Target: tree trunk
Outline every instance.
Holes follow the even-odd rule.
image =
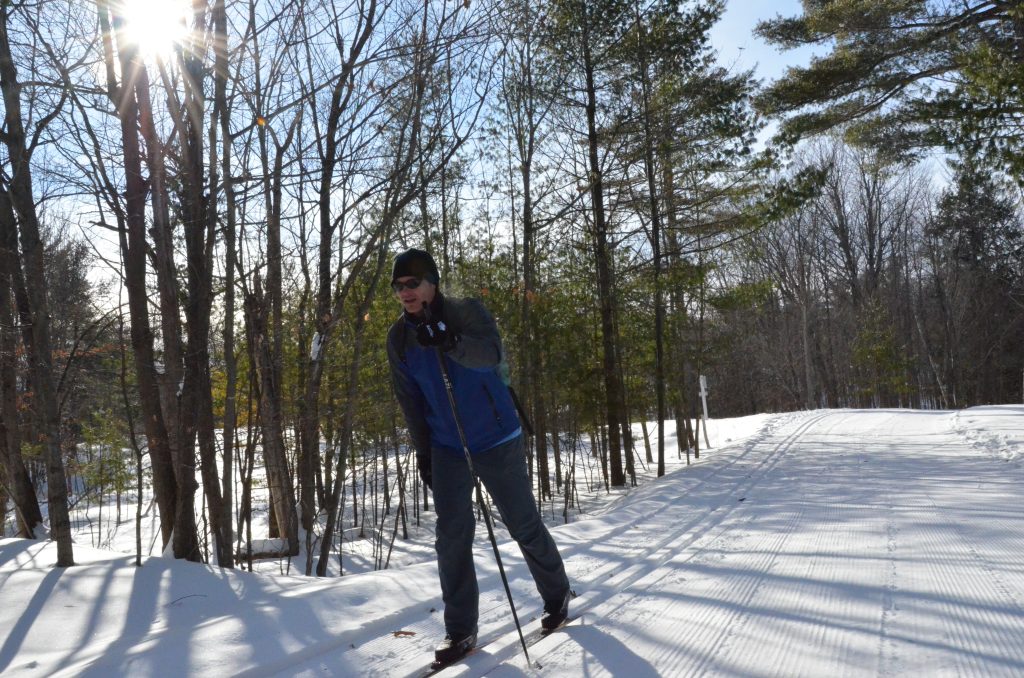
[[[20,275],[20,263],[18,255],[17,226],[9,196],[4,187],[0,186],[0,459],[6,472],[6,485],[15,504],[19,536],[32,539],[38,538],[36,531],[43,523],[42,513],[21,452],[20,418],[17,406],[17,384],[16,363],[17,338],[13,308],[14,301],[12,292],[16,275]]]
[[[150,231],[153,240],[152,257],[160,308],[161,340],[163,351],[163,373],[160,378],[162,390],[162,403],[172,459],[177,468],[180,447],[180,417],[178,397],[183,381],[183,352],[176,268],[174,258],[174,235],[170,216],[169,197],[162,145],[154,125],[148,70],[140,63],[134,81],[134,90],[138,108],[139,131],[145,141],[146,163],[149,169],[149,183],[153,225]]]
[[[168,431],[162,409],[155,365],[154,337],[150,326],[145,266],[147,246],[145,236],[145,205],[147,185],[142,173],[141,151],[137,133],[139,111],[135,95],[131,88],[121,87],[116,83],[113,42],[117,34],[111,30],[111,23],[120,26],[122,21],[115,12],[111,20],[110,8],[105,0],[98,2],[100,28],[103,40],[108,83],[108,95],[113,103],[120,122],[125,175],[124,220],[119,230],[119,241],[124,270],[124,284],[127,291],[130,319],[130,334],[142,415],[152,467],[154,491],[159,509],[163,547],[169,543],[175,528],[178,490]],[[124,80],[129,83],[144,67],[131,44],[118,45],[120,73],[129,75]],[[193,516],[189,525],[187,519],[182,528],[195,534],[195,525]],[[177,558],[185,554],[175,553]]]
[[[348,54],[339,54],[342,60],[339,76],[332,90],[323,137],[322,166],[317,192],[319,232],[315,303],[315,334],[308,364],[304,376],[303,390],[297,406],[300,437],[299,466],[301,495],[303,499],[303,525],[311,521],[314,481],[313,469],[319,465],[320,421],[319,400],[327,345],[338,304],[332,304],[334,289],[333,260],[342,258],[341,253],[333,250],[335,227],[334,216],[331,210],[335,176],[339,157],[339,131],[341,118],[351,103],[351,95],[357,85],[356,79],[363,51],[381,19],[378,15],[376,1],[361,7],[357,23],[359,30],[352,38]],[[324,540],[330,542],[328,531]]]
[[[666,412],[666,392],[664,364],[665,304],[662,288],[662,268],[661,251],[662,229],[661,202],[658,194],[652,125],[651,98],[652,88],[646,55],[646,43],[639,48],[644,140],[644,162],[648,193],[648,202],[651,219],[651,236],[654,294],[655,384],[657,410],[658,460],[657,476],[661,478],[665,474],[664,451],[664,436]],[[665,178],[671,179],[670,163],[666,162]],[[665,186],[664,191],[668,194],[671,186]],[[651,455],[648,442],[648,461]]]
[[[298,527],[291,474],[288,467],[284,438],[279,385],[275,380],[271,341],[267,331],[266,298],[259,293],[260,282],[257,277],[253,287],[257,290],[246,295],[246,316],[250,326],[250,336],[253,341],[254,365],[259,382],[258,402],[263,435],[263,454],[266,467],[271,502],[278,532],[287,542],[288,555],[297,555],[299,551]]]
[[[339,439],[339,462],[327,509],[327,518],[316,571],[317,576],[325,576],[330,553],[331,539],[335,526],[339,523],[338,514],[341,508],[341,489],[344,483],[343,467],[340,460],[345,458],[346,447],[351,445],[351,433],[353,428],[359,380],[358,375],[365,335],[367,315],[374,298],[374,291],[386,264],[386,238],[381,237],[376,264],[370,283],[357,311],[353,343],[353,354],[349,365],[348,386],[345,409]],[[353,463],[353,476],[356,469]]]
[[[541,500],[552,497],[548,465],[547,442],[547,421],[543,391],[542,358],[539,333],[532,310],[535,293],[535,242],[536,238],[531,186],[532,172],[531,158],[521,168],[523,199],[523,287],[521,305],[521,336],[520,357],[527,363],[521,366],[520,371],[525,388],[522,390],[530,396],[530,417],[533,428],[535,453]]]
[[[584,22],[582,39],[584,66],[586,82],[586,112],[589,167],[590,171],[589,184],[594,219],[595,257],[600,310],[603,356],[603,372],[606,395],[606,411],[609,448],[609,479],[612,486],[625,486],[625,478],[622,467],[620,429],[622,418],[622,405],[616,357],[616,342],[614,316],[615,302],[604,201],[602,177],[599,155],[599,139],[596,120],[596,88],[594,66],[590,51],[589,38],[589,26]]]
[[[185,309],[187,336],[181,404],[182,437],[177,468],[179,523],[184,520],[182,513],[194,512],[195,474],[195,444],[198,440],[203,491],[209,511],[210,528],[215,537],[218,563],[225,567],[231,564],[229,531],[224,526],[220,480],[218,476],[215,426],[213,411],[209,345],[213,296],[212,274],[217,220],[214,198],[219,181],[216,163],[212,164],[208,183],[204,166],[205,124],[204,66],[201,56],[206,53],[205,35],[191,34],[189,42],[179,54],[182,73],[183,99],[178,103],[172,83],[164,82],[172,115],[176,121],[181,167],[181,197],[187,266],[187,295]],[[176,530],[176,552],[188,553],[190,558],[199,558],[198,545],[189,535],[179,535]],[[199,26],[207,24],[206,4],[195,4],[193,22]],[[217,122],[213,121],[212,133],[215,139]]]
[[[220,125],[221,157],[221,168],[225,197],[225,272],[224,305],[225,321],[223,333],[226,380],[222,445],[222,477],[221,536],[225,542],[220,552],[221,564],[228,567],[234,567],[233,492],[234,446],[237,388],[237,361],[235,355],[234,326],[236,246],[236,205],[231,173],[231,158],[230,113],[228,109],[226,92],[228,63],[227,50],[227,25],[224,0],[215,0],[213,12],[215,62],[214,75],[215,81],[214,104],[215,116]],[[211,182],[211,205],[216,206],[216,182]]]
[[[260,160],[264,171],[263,194],[266,213],[266,239],[267,253],[265,298],[260,302],[265,319],[263,324],[270,360],[268,367],[278,401],[274,406],[283,429],[283,372],[284,350],[281,230],[284,155],[301,120],[301,115],[295,115],[284,143],[278,144],[272,130],[265,125],[259,127]],[[307,431],[303,431],[298,462],[300,519],[302,528],[308,533],[312,532],[316,509],[315,472],[320,463],[318,431],[307,445]],[[272,136],[275,148],[271,164],[267,136]],[[275,498],[278,503],[284,498]]]
[[[12,56],[7,27],[9,19],[7,2],[0,5],[0,81],[5,107],[5,132],[3,139],[7,147],[11,170],[9,190],[10,198],[19,225],[22,260],[32,317],[31,343],[25,347],[36,392],[37,413],[46,454],[48,501],[51,535],[57,544],[57,566],[64,567],[74,565],[70,520],[67,502],[67,487],[62,455],[59,407],[54,379],[50,338],[50,316],[45,275],[44,254],[35,204],[29,154],[21,114],[20,85]]]

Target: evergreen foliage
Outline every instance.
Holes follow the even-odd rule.
[[[1024,182],[1024,136],[1021,132],[1024,107],[1024,7],[1016,0],[951,3],[938,0],[816,0],[805,2],[803,15],[764,21],[759,26],[758,33],[783,49],[806,45],[825,45],[831,52],[813,59],[809,66],[791,68],[785,76],[765,89],[757,98],[760,109],[769,115],[790,114],[783,123],[781,137],[791,141],[856,122],[848,129],[853,138],[870,143],[896,157],[908,157],[923,148],[939,145],[986,162],[990,167]]]

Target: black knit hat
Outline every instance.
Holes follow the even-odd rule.
[[[393,266],[392,282],[402,277],[411,276],[430,282],[435,285],[439,284],[439,273],[435,261],[429,253],[423,250],[412,248],[396,256]]]

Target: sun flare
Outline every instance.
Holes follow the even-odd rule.
[[[120,4],[124,20],[123,29],[127,38],[133,42],[144,56],[165,59],[170,57],[176,45],[181,43],[188,35],[187,21],[190,11],[190,0],[123,0]]]

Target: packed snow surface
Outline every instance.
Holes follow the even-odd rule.
[[[563,526],[550,521],[576,592],[571,625],[529,647],[531,664],[526,664],[482,526],[478,533],[477,563],[481,587],[480,650],[445,674],[475,676],[1024,676],[1024,406],[997,406],[958,411],[834,410],[758,417],[752,430],[730,433],[729,420],[712,422],[712,447],[690,466],[675,461],[666,477],[611,495],[609,504]],[[389,570],[321,579],[253,574],[152,557],[136,569],[133,557],[76,546],[77,567],[55,569],[55,548],[50,544],[10,539],[0,541],[0,673],[12,676],[291,676],[422,675],[442,630],[436,567],[430,561]],[[501,548],[521,620],[529,631],[537,628],[540,604],[514,544]]]

